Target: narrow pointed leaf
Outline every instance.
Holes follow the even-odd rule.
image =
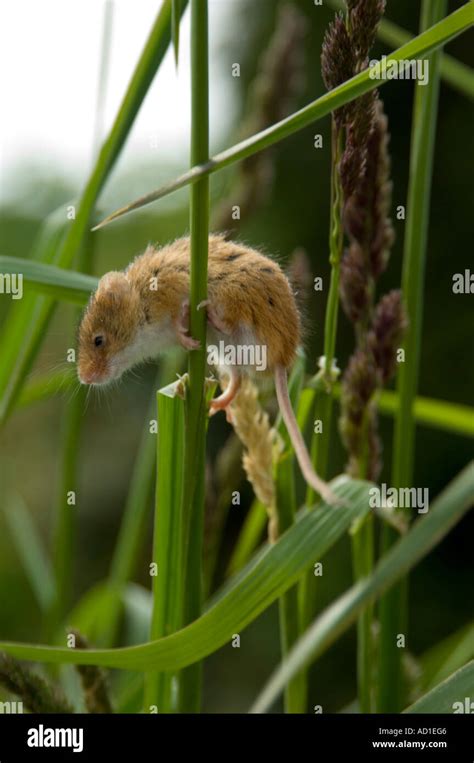
[[[374,67],[365,70],[290,116],[211,158],[205,163],[196,165],[175,180],[123,207],[108,216],[93,229],[96,230],[132,211],[151,203],[189,184],[195,183],[198,179],[246,158],[278,142],[313,123],[367,92],[384,85],[388,80],[384,76],[392,61],[401,62],[423,57],[445,44],[466,30],[473,24],[473,0],[453,13],[441,22],[414,38],[384,59],[380,64],[381,77],[374,77]]]

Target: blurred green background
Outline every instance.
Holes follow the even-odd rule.
[[[433,178],[420,384],[421,395],[470,405],[474,386],[472,339],[472,296],[452,294],[452,276],[472,266],[472,148],[473,103],[442,83]],[[81,473],[75,556],[75,599],[106,574],[124,506],[131,471],[156,371],[150,364],[102,396],[89,395],[81,441]],[[249,214],[234,234],[286,262],[295,248],[302,247],[310,259],[312,274],[328,281],[328,234],[330,155],[329,118],[287,140],[273,152],[274,175],[268,199]],[[410,586],[410,624],[407,648],[416,656],[472,619],[474,559],[472,549],[473,518],[469,515],[413,573]],[[1,500],[4,505],[15,492],[21,494],[48,544],[58,471],[59,435],[64,407],[72,392],[68,390],[52,400],[14,412],[1,435]],[[1,254],[27,257],[39,227],[49,211],[77,196],[86,177],[42,156],[42,164],[19,160],[9,174],[8,194],[0,208]],[[222,111],[230,105],[237,115],[235,127],[213,150],[233,144],[238,136],[259,58],[274,29],[278,3],[271,0],[224,0],[231,5],[232,28],[220,28],[221,39],[214,49],[213,68],[221,68]],[[206,662],[205,707],[207,711],[245,711],[279,658],[277,607],[272,607],[241,635],[241,648],[224,647]],[[183,191],[95,234],[95,274],[122,268],[151,241],[161,244],[188,231],[187,191]],[[0,511],[0,632],[2,639],[40,640],[41,618]],[[473,455],[472,440],[419,426],[416,441],[415,486],[428,488],[432,500]],[[315,665],[311,701],[330,713],[351,702],[355,695],[355,633],[351,631]],[[413,83],[392,81],[380,91],[390,125],[394,207],[406,204]],[[150,150],[113,177],[104,195],[104,213],[173,177],[186,166],[186,158]],[[295,1],[306,21],[305,80],[297,105],[302,105],[324,92],[319,69],[322,36],[334,12],[328,7],[317,8],[308,0]],[[59,307],[30,380],[53,369],[67,368],[66,352],[75,342],[75,317],[73,308]],[[324,576],[317,579],[317,598],[322,608],[351,583],[351,558],[347,538],[324,561]],[[308,303],[308,370],[312,372],[322,351],[325,293],[311,292]],[[223,570],[252,498],[249,485],[242,485],[243,505],[230,507],[218,569]],[[388,1],[386,16],[414,34],[418,28],[419,3],[408,0]],[[381,280],[383,291],[399,287],[405,222],[394,220],[396,239],[388,270]],[[223,419],[216,416],[209,428],[210,469],[231,431]],[[351,326],[341,314],[337,353],[340,367],[344,369],[353,345]],[[384,448],[383,481],[390,481],[392,421],[381,417],[380,427]],[[212,198],[215,206],[231,190],[233,169],[212,177]],[[472,66],[472,40],[466,35],[448,45],[447,52]],[[335,429],[331,449],[331,476],[344,469],[344,455]],[[138,581],[149,587],[150,532]],[[1,296],[0,317],[14,307],[8,297]],[[314,132],[323,134],[324,149],[313,149]],[[240,62],[241,78],[230,77],[232,62]],[[390,49],[378,42],[373,51],[376,58]],[[210,0],[210,15],[222,0]],[[450,1],[450,11],[463,4]],[[157,109],[156,120],[168,118]],[[57,33],[74,34],[70,28]]]

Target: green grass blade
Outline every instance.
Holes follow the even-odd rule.
[[[176,670],[196,662],[230,641],[233,633],[238,633],[285,592],[292,587],[305,571],[325,554],[349,528],[353,521],[365,515],[368,510],[370,484],[341,477],[331,483],[332,490],[345,502],[336,508],[322,504],[313,511],[301,510],[293,526],[276,543],[257,554],[243,570],[223,587],[209,604],[207,611],[195,621],[176,633],[154,642],[134,647],[104,650],[82,650],[1,642],[0,649],[20,658],[44,662],[100,665],[135,670]]]
[[[328,607],[314,622],[295,646],[288,658],[275,672],[257,699],[252,709],[253,712],[263,712],[267,710],[282,691],[287,681],[307,664],[318,656],[336,640],[338,636],[348,629],[362,610],[414,566],[441,541],[466,512],[472,502],[474,494],[474,463],[471,462],[440,495],[432,505],[428,514],[417,520],[410,531],[396,543],[378,563],[371,577],[359,581]]]
[[[188,171],[175,180],[121,208],[104,219],[95,229],[102,227],[125,214],[151,203],[207,175],[248,157],[279,142],[289,136],[315,122],[349,102],[369,91],[383,86],[388,79],[371,79],[371,69],[367,69],[295,113],[259,133],[248,138],[208,160],[197,164]],[[389,55],[381,65],[382,76],[391,61],[407,61],[426,56],[468,29],[473,23],[472,19],[474,5],[472,0],[464,6],[433,27],[404,45]]]
[[[474,98],[474,71],[468,66],[460,62],[448,54],[441,55],[441,76],[444,82],[460,93],[472,99]],[[407,43],[413,39],[413,35],[409,32],[389,20],[384,18],[380,22],[377,33],[377,38],[382,42],[393,47],[399,47]],[[328,4],[336,10],[345,10],[346,6],[344,0],[328,0]]]
[[[157,473],[153,549],[153,561],[157,566],[157,573],[153,578],[153,608],[150,635],[150,640],[155,640],[178,630],[183,616],[181,608],[183,592],[184,550],[183,543],[182,502],[184,467],[185,422],[184,383],[180,380],[157,392],[158,420],[157,453]],[[169,672],[163,673],[148,672],[145,677],[144,712],[150,712],[151,706],[155,705],[160,713],[173,711],[172,687],[174,676]]]
[[[413,412],[415,422],[433,428],[474,438],[474,408],[449,402],[419,396],[414,399]],[[396,393],[389,391],[383,391],[378,401],[378,410],[384,414],[395,415],[399,407],[399,397]]]
[[[37,529],[25,503],[19,494],[11,495],[4,508],[4,512],[11,535],[31,587],[40,608],[43,613],[47,612],[54,598],[55,592],[55,585],[50,562]]]
[[[420,684],[424,692],[432,689],[435,685],[444,680],[452,673],[474,658],[474,623],[470,623],[433,647],[420,658],[420,664],[422,671]]]
[[[416,713],[429,714],[468,713],[472,712],[471,707],[471,701],[472,691],[474,684],[474,661],[471,661],[402,712],[409,714]]]
[[[180,30],[181,0],[172,0],[172,18],[171,22],[172,26],[172,37],[175,60],[176,68],[178,67],[179,53]]]
[[[410,169],[402,278],[402,292],[408,318],[408,327],[404,336],[405,362],[399,364],[397,376],[397,389],[399,397],[399,407],[395,420],[391,483],[395,488],[413,485],[415,426],[413,411],[417,391],[422,343],[422,325],[424,294],[424,276],[426,264],[431,187],[440,80],[440,51],[428,56],[430,76],[426,87],[416,84],[412,130]],[[396,644],[396,633],[406,633],[407,619],[407,581],[403,581],[380,601],[380,649],[377,712],[400,712],[404,705],[400,650]],[[447,0],[423,0],[420,29],[424,30],[444,16],[447,8]],[[393,528],[384,525],[382,536],[382,546],[385,550],[396,541],[397,535]],[[471,3],[471,19],[473,7]]]
[[[182,519],[185,544],[184,556],[186,568],[183,594],[183,623],[191,622],[200,615],[203,596],[202,579],[205,488],[205,462],[207,411],[204,386],[206,367],[206,312],[197,308],[207,297],[208,240],[209,232],[209,179],[204,177],[190,189],[190,302],[189,317],[190,335],[200,342],[200,349],[189,353],[188,367],[189,383],[186,394],[186,431],[184,461],[185,467],[184,477]],[[209,154],[209,94],[208,7],[207,0],[191,0],[191,164],[207,161]],[[180,677],[179,708],[181,712],[200,712],[202,667],[197,662],[183,672]]]
[[[81,304],[85,304],[93,291],[97,288],[98,278],[81,273],[63,269],[52,265],[20,258],[0,256],[0,272],[6,274],[21,274],[24,281],[40,292],[52,295],[56,299]]]
[[[163,4],[140,57],[110,132],[102,146],[95,165],[83,192],[73,221],[68,221],[64,214],[63,224],[69,223],[69,228],[59,247],[54,247],[54,264],[62,268],[70,268],[79,253],[89,227],[89,222],[98,197],[123,147],[140,107],[170,43],[171,31],[171,0],[164,0]],[[4,421],[11,410],[27,374],[31,368],[54,310],[54,301],[49,298],[41,298],[32,303],[22,300],[24,321],[16,320],[14,327],[9,328],[9,342],[14,334],[13,346],[16,350],[13,367],[0,376],[0,422]],[[188,1],[183,0],[182,7],[183,13]],[[4,377],[7,381],[2,383]]]

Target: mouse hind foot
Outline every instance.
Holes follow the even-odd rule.
[[[232,367],[230,370],[230,380],[225,390],[216,398],[211,401],[209,411],[209,416],[216,415],[214,414],[223,409],[226,413],[227,421],[231,421],[230,405],[234,399],[241,385],[241,377],[237,370]]]

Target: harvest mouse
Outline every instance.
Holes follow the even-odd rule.
[[[190,239],[182,238],[159,249],[150,246],[122,272],[112,271],[103,276],[84,314],[79,331],[78,373],[81,384],[102,385],[120,377],[125,371],[143,360],[153,358],[177,342],[190,351],[200,346],[189,334],[188,320],[189,302]],[[208,337],[218,342],[225,356],[241,347],[265,347],[267,370],[273,374],[279,407],[293,445],[304,478],[327,502],[335,503],[336,499],[329,487],[315,472],[292,408],[288,393],[287,372],[294,362],[300,338],[300,319],[291,286],[278,264],[259,252],[242,244],[229,241],[219,235],[210,235],[209,240],[208,283],[208,299],[199,307],[207,311]],[[236,364],[228,366],[230,382],[224,392],[210,403],[210,414],[228,408],[238,390],[242,374],[252,369]]]

